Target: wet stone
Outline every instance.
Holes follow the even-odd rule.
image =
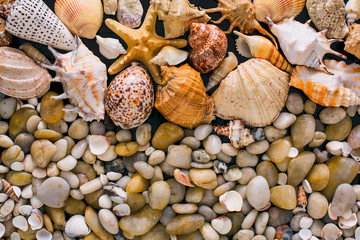
[[[269,185],[270,188],[276,185],[278,181],[279,175],[277,170],[273,163],[272,163],[269,161],[263,161],[257,165],[256,170],[257,175],[263,176],[267,181]]]
[[[328,210],[328,202],[325,196],[318,192],[313,192],[308,198],[307,212],[310,216],[311,217],[315,219],[319,219],[325,216]]]
[[[315,161],[315,154],[311,152],[307,151],[303,151],[305,152],[300,153],[297,157],[291,160],[288,166],[288,171],[287,169],[288,177],[288,184],[289,184],[295,187],[299,185],[304,179],[312,167]]]
[[[0,101],[0,114],[1,118],[5,119],[9,119],[14,113],[16,110],[17,102],[15,98],[5,98]]]
[[[320,191],[324,189],[328,183],[329,179],[329,169],[327,165],[325,164],[315,164],[311,169],[306,179],[307,179],[313,191]]]
[[[288,110],[290,112],[296,115],[302,113],[304,109],[304,105],[303,101],[301,97],[298,93],[290,93],[288,96],[286,103],[286,107]]]
[[[293,215],[293,213],[289,210],[282,209],[277,207],[271,207],[268,211],[269,215],[269,219],[268,224],[269,225],[273,227],[276,227],[287,224],[289,223]]]
[[[295,122],[291,127],[291,139],[294,147],[298,149],[300,149],[307,145],[313,138],[315,133],[315,120],[313,116],[308,114],[304,114],[299,116]]]
[[[347,115],[344,119],[339,122],[335,124],[330,124],[326,126],[325,131],[326,136],[327,140],[332,141],[342,141],[346,139],[346,138],[349,134],[352,128],[352,122],[350,117],[348,116]]]
[[[34,136],[28,133],[20,133],[15,139],[14,144],[20,146],[20,147],[24,153],[28,153],[30,150],[31,145],[35,140]]]
[[[287,210],[291,210],[295,209],[297,202],[295,189],[293,186],[289,185],[280,185],[274,187],[270,189],[270,201],[276,206]]]
[[[198,214],[190,214],[188,215],[180,215],[175,217],[170,221],[166,227],[166,231],[170,234],[175,235],[188,234],[193,232],[202,226],[205,222],[205,220],[203,216]]]
[[[44,121],[51,124],[55,123],[61,120],[64,116],[64,110],[63,112],[64,105],[62,99],[58,100],[53,98],[58,96],[58,94],[54,92],[47,92],[42,98],[41,104],[40,115],[43,121]]]
[[[329,108],[324,108],[324,109],[320,111],[319,116],[320,121],[325,124],[335,124],[339,122],[343,119],[345,118],[346,114],[345,110],[343,108],[339,107],[327,107]]]
[[[270,144],[269,148],[266,153],[270,160],[275,163],[280,163],[285,160],[290,150],[291,146],[291,144],[289,140],[283,139],[278,139],[276,140]]]
[[[9,124],[9,134],[10,138],[14,140],[18,134],[27,132],[26,125],[28,119],[32,116],[37,114],[36,110],[33,110],[35,109],[24,107],[26,108],[21,108],[14,113],[11,118]]]
[[[286,130],[284,129],[278,129],[272,126],[268,126],[264,128],[266,139],[270,142],[272,142],[285,136],[286,132]]]
[[[167,148],[171,145],[181,140],[184,136],[184,132],[182,128],[172,123],[168,122],[161,124],[155,133],[152,140],[152,146],[157,149],[164,150],[162,151],[167,151]]]
[[[27,172],[21,171],[9,171],[6,175],[6,180],[12,185],[21,187],[32,183],[32,174]]]
[[[130,156],[123,157],[123,164],[128,171],[131,172],[135,172],[136,170],[133,164],[138,161],[142,161],[146,162],[147,160],[147,156],[142,152],[136,152],[136,153]]]

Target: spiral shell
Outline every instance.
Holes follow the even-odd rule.
[[[266,22],[265,17],[271,18],[276,24],[284,19],[299,15],[300,14],[305,5],[305,0],[254,0],[253,3],[255,10],[255,15],[257,20],[262,22]]]
[[[221,29],[214,25],[210,24],[192,23],[191,26],[189,38],[189,44],[192,48],[189,56],[191,65],[198,71],[204,74],[208,73],[216,68],[221,62],[224,58],[227,51],[227,39],[225,33]]]
[[[155,106],[164,117],[169,121],[187,128],[193,128],[203,123],[210,123],[214,118],[213,110],[214,108],[213,100],[206,94],[206,90],[204,86],[199,72],[190,67],[187,63],[178,68],[174,67],[167,67],[165,66],[161,67],[163,77],[167,83],[165,86],[159,86],[156,95]]]
[[[303,186],[300,186],[298,192],[297,200],[299,205],[300,205],[305,209],[307,205],[307,199],[304,188]]]
[[[104,0],[104,12],[107,14],[111,15],[115,15],[116,11],[117,11],[118,5],[117,0]]]
[[[25,54],[31,58],[36,62],[37,61],[41,63],[50,64],[50,62],[39,50],[34,47],[31,43],[28,42],[23,44],[18,48],[25,52]]]
[[[4,186],[5,192],[10,198],[17,202],[19,202],[19,198],[18,197],[14,191],[14,190],[11,184],[6,181],[5,179],[1,179],[2,185]]]
[[[161,51],[149,62],[156,64],[160,66],[169,65],[175,65],[179,64],[187,59],[189,54],[188,53],[188,52],[181,50],[171,46],[166,46],[161,49]]]
[[[254,142],[253,136],[251,134],[249,129],[245,128],[244,124],[241,120],[235,120],[230,122],[228,126],[215,126],[214,129],[217,134],[222,135],[229,137],[230,140],[232,144],[235,148],[241,148],[250,144]]]
[[[6,19],[10,11],[11,7],[15,0],[1,0],[0,3],[0,15],[1,17]]]

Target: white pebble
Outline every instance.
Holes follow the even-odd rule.
[[[97,201],[99,201],[99,205],[101,208],[110,209],[112,206],[112,202],[108,195],[105,194],[105,195],[100,196],[99,200]]]
[[[24,170],[24,164],[21,162],[14,162],[12,163],[10,168],[14,171],[20,171]]]
[[[0,209],[0,214],[4,217],[10,214],[14,209],[15,205],[15,201],[10,198],[6,200]]]
[[[32,158],[31,154],[27,154],[24,159],[23,161],[24,169],[26,172],[30,172],[30,173],[34,170],[36,166]]]
[[[9,170],[9,168],[5,167],[7,166],[1,165],[0,166],[0,174],[7,173]]]
[[[108,179],[105,174],[100,174],[100,180],[103,185],[107,184],[109,182]]]
[[[148,163],[152,166],[159,164],[165,160],[165,155],[164,151],[160,150],[156,150],[149,156]]]
[[[41,101],[36,107],[36,111],[39,113],[40,113],[41,107]]]
[[[151,146],[145,150],[145,154],[146,156],[150,156],[156,149],[153,147]]]
[[[151,136],[151,130],[152,128],[150,124],[149,123],[145,123],[141,125],[136,129],[136,142],[140,145],[145,145],[150,142]]]
[[[83,139],[80,141],[72,148],[71,153],[72,156],[77,159],[80,159],[81,157],[84,153],[88,145],[88,141],[85,139]]]
[[[284,173],[279,173],[278,184],[281,185],[286,185],[287,181],[287,177],[288,178],[286,174]]]
[[[29,198],[33,197],[32,185],[30,185],[32,184],[28,185],[24,187],[23,188],[21,193],[21,197],[25,199],[31,199]]]
[[[121,173],[113,172],[108,172],[106,175],[109,180],[111,181],[115,181],[119,180],[122,176],[122,175]]]
[[[70,191],[70,196],[74,199],[78,200],[82,200],[84,199],[84,195],[77,189],[73,189],[71,190]]]
[[[124,203],[125,204],[120,204],[116,205],[113,209],[114,214],[120,217],[125,216],[129,216],[131,212],[129,211],[131,211],[129,205]]]
[[[20,107],[22,108],[28,108],[35,109],[35,106],[34,106],[30,104],[25,104]]]
[[[4,148],[8,148],[14,145],[14,142],[13,141],[9,136],[5,135],[0,135],[0,147]]]
[[[219,236],[218,234],[210,224],[210,223],[205,222],[205,224],[199,228],[200,231],[204,239],[209,240],[219,240]]]
[[[116,182],[117,185],[124,190],[126,189],[128,183],[130,182],[131,178],[128,176],[124,176]]]
[[[37,106],[38,104],[38,99],[34,97],[35,98],[32,98],[28,99],[28,103],[34,106]]]
[[[253,209],[253,211],[252,209],[244,219],[242,223],[242,228],[245,229],[250,229],[254,223],[258,214],[258,211],[255,209]]]
[[[45,178],[47,175],[46,169],[44,168],[37,167],[33,170],[32,174],[34,177],[39,178]]]
[[[213,129],[212,125],[208,124],[204,124],[195,128],[194,135],[194,136],[197,140],[201,141],[208,137],[213,130]]]
[[[85,195],[96,191],[102,188],[103,185],[100,179],[100,177],[99,177],[92,180],[81,185],[79,189],[81,193]]]
[[[47,129],[47,125],[44,121],[40,121],[37,127],[38,130],[45,129]]]
[[[35,115],[31,116],[27,121],[26,126],[27,131],[31,134],[32,134],[36,131],[39,124],[41,122],[41,118],[37,115]]]
[[[194,137],[190,136],[183,138],[180,143],[181,144],[187,145],[189,147],[193,150],[195,150],[199,149],[199,148],[201,144],[201,142]]]
[[[68,142],[64,139],[59,139],[59,140],[54,143],[54,144],[56,147],[56,151],[54,155],[50,161],[57,162],[62,159],[65,158],[67,151]]]
[[[60,170],[65,171],[69,171],[76,167],[77,161],[73,156],[69,155],[67,156],[63,159],[58,162],[57,161],[57,166]]]
[[[6,202],[5,201],[8,199],[8,195],[4,193],[0,193],[0,203]]]
[[[242,176],[242,174],[239,168],[240,167],[234,166],[232,166],[228,168],[227,172],[223,174],[223,176],[225,180],[230,182],[231,181],[235,181],[239,180]]]
[[[116,159],[117,155],[115,151],[115,145],[111,145],[105,152],[105,153],[102,154],[97,156],[97,158],[103,161],[108,162],[106,161],[111,161],[115,159]]]
[[[60,175],[59,176],[65,180],[67,181],[70,186],[70,188],[77,188],[79,186],[80,182],[78,177],[73,172],[67,171],[61,171]]]
[[[220,152],[221,150],[221,143],[222,145],[220,138],[216,135],[210,135],[203,141],[203,145],[206,151],[207,152],[211,154],[216,154]]]
[[[130,131],[128,130],[121,130],[116,133],[116,140],[121,143],[122,142],[128,142],[132,140],[132,135]]]
[[[309,228],[310,228],[313,223],[313,219],[310,217],[305,216],[301,218],[299,224],[300,228],[304,229]]]
[[[221,149],[223,153],[227,155],[232,157],[237,155],[239,151],[239,150],[234,147],[233,147],[231,143],[223,143]]]

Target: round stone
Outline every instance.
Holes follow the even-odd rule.
[[[37,196],[41,202],[45,204],[47,206],[55,208],[60,208],[64,206],[65,202],[68,198],[70,191],[70,187],[66,180],[63,179],[59,177],[53,177],[46,179],[39,187],[37,191]]]

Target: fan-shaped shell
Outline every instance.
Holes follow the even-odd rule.
[[[254,0],[253,3],[255,10],[255,15],[257,20],[262,22],[266,22],[265,17],[270,17],[273,21],[273,22],[277,23],[286,18],[291,18],[289,17],[297,16],[301,12],[305,5],[305,0]]]
[[[115,124],[125,129],[135,128],[145,122],[150,115],[154,102],[154,89],[149,75],[143,66],[134,65],[127,68],[115,77],[110,84],[108,88],[105,100],[105,104],[106,112]]]
[[[204,74],[208,73],[216,68],[221,62],[224,58],[227,51],[227,39],[225,33],[221,29],[214,25],[210,24],[192,23],[191,26],[189,38],[189,44],[192,48],[189,56],[191,64],[196,70]]]
[[[347,23],[349,24],[353,24],[358,18],[359,20],[360,14],[360,1],[358,0],[349,0],[346,4],[345,8],[346,14]]]
[[[87,225],[85,219],[85,217],[81,215],[74,215],[66,222],[65,229],[65,233],[70,237],[83,237],[88,234],[91,230],[90,229]]]
[[[69,51],[74,49],[76,46],[75,40],[73,36],[65,26],[59,19],[48,7],[42,0],[16,0],[12,6],[6,22],[6,30],[13,35],[27,40],[36,42],[51,46],[60,49]]]
[[[20,50],[8,47],[0,47],[0,91],[6,95],[22,99],[27,99],[35,97],[40,97],[48,91],[50,87],[50,82],[52,81],[52,77],[50,75],[47,70],[37,65],[32,59],[27,56]]]
[[[73,34],[90,39],[95,38],[96,34],[100,28],[102,24],[103,18],[103,10],[101,0],[56,0],[54,8],[55,13],[59,18],[68,28]]]
[[[240,119],[244,121],[247,125],[254,127],[260,127],[268,125],[275,120],[285,104],[289,89],[289,74],[278,69],[265,60],[259,59],[251,59],[241,64],[224,79],[217,90],[213,94],[215,106],[215,115],[223,119],[229,120]]]
[[[143,8],[141,3],[140,0],[119,0],[118,5],[118,10],[117,17],[120,23],[128,27],[133,28],[140,26],[143,13]]]
[[[333,73],[333,75],[327,74],[323,72],[301,66],[298,66],[292,71],[290,85],[302,90],[308,97],[319,105],[328,106],[343,106],[360,105],[360,66],[354,63],[349,65],[342,61],[338,62],[334,60],[325,60],[324,62],[326,67]]]
[[[190,67],[187,63],[178,68],[174,67],[161,67],[163,77],[167,83],[165,86],[159,86],[157,90],[156,97],[155,106],[159,111],[167,120],[186,128],[193,128],[203,123],[210,123],[214,118],[213,110],[214,106],[212,98],[208,96],[199,72]]]

